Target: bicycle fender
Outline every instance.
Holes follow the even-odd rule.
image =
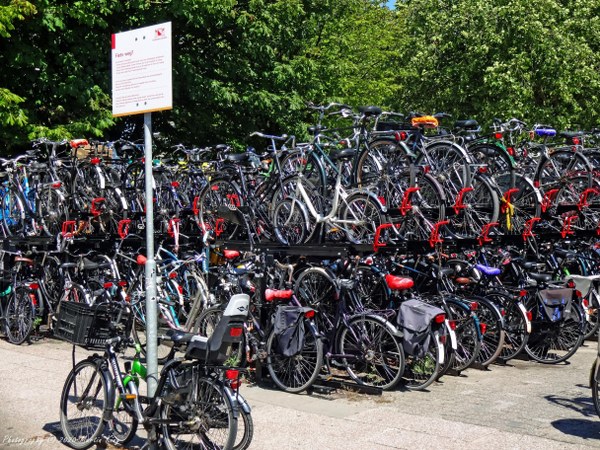
[[[526,325],[527,333],[530,334],[531,334],[532,327],[531,322],[527,317],[527,311],[523,303],[519,302],[518,305],[519,308],[523,313],[526,319]]]
[[[438,349],[438,361],[440,365],[443,365],[445,361],[445,353],[443,345],[441,341],[440,336],[438,332],[435,332],[435,336],[436,342]]]
[[[238,393],[235,397],[238,405],[245,413],[250,414],[251,412],[251,407],[242,395]]]
[[[223,391],[228,398],[230,402],[230,404],[234,406],[233,410],[234,417],[237,419],[239,415],[239,410],[235,406],[239,404],[236,398],[236,396],[233,392],[232,389],[227,386],[221,385]]]
[[[387,330],[396,337],[400,338],[404,338],[404,333],[400,330],[388,320],[382,317],[375,314],[359,314],[352,315],[349,319],[350,321],[357,317],[367,317],[381,323],[381,324],[385,326]]]
[[[450,337],[451,345],[453,350],[457,350],[457,340],[456,333],[450,326],[449,320],[446,317],[445,322],[446,329]]]
[[[349,194],[348,197],[355,194],[359,194],[367,196],[377,204],[380,208],[383,213],[385,213],[388,211],[386,206],[382,204],[381,200],[371,191],[367,189],[363,188],[355,188],[357,189],[353,189],[349,190]]]

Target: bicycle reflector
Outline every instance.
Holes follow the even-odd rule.
[[[449,322],[449,326],[451,330],[455,331],[457,327],[457,323],[456,320],[450,320]]]
[[[311,319],[315,316],[315,311],[311,309],[305,312],[304,315],[306,318]]]
[[[106,289],[109,289],[113,287],[113,283],[111,282],[105,282],[103,286],[105,290]]]
[[[476,311],[478,308],[478,303],[476,302],[470,302],[469,306],[471,311]]]
[[[229,369],[225,371],[225,378],[231,383],[229,383],[231,388],[235,390],[236,390],[240,387],[241,381],[239,377],[239,370],[231,369]]]
[[[62,187],[62,182],[56,182],[51,185],[51,187],[54,189],[58,189]]]
[[[443,313],[439,314],[434,317],[434,322],[438,324],[444,323],[445,319],[446,319],[446,315]]]
[[[480,328],[481,334],[486,334],[487,328],[487,324],[483,323],[480,323]]]
[[[38,287],[40,287],[38,283],[30,283],[29,286],[30,288],[36,290],[40,288]]]
[[[526,311],[526,315],[528,320],[531,322],[533,318],[533,314],[531,310],[527,310],[529,311]]]
[[[496,132],[494,135],[495,139],[499,140],[503,138],[503,133],[501,132]]]
[[[233,327],[231,328],[230,329],[230,333],[229,333],[231,337],[239,337],[242,335],[243,329],[242,327]]]

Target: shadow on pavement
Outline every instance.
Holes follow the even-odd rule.
[[[586,417],[597,417],[596,411],[591,397],[579,397],[567,398],[554,395],[548,395],[543,397],[550,402],[576,412]],[[600,423],[596,422],[596,426],[600,431]]]
[[[560,419],[555,421],[551,422],[552,426],[564,434],[575,436],[585,439],[589,439],[600,440],[600,424],[599,420],[575,419]]]

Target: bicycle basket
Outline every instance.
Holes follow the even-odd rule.
[[[104,349],[106,341],[112,337],[121,336],[126,337],[130,334],[133,318],[131,312],[123,312],[119,325],[112,330],[111,325],[118,317],[120,308],[110,303],[104,303],[92,305],[81,303],[61,301],[58,308],[57,322],[54,329],[54,336],[77,345],[90,349]]]
[[[548,318],[553,322],[560,321],[563,317],[565,312],[568,313],[573,294],[573,289],[563,288],[557,289],[549,289],[541,290],[537,293],[542,301],[543,308]]]

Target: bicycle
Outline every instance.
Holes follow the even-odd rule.
[[[223,367],[230,346],[239,343],[243,324],[248,310],[249,298],[243,294],[232,297],[213,335],[209,338],[181,332],[170,333],[169,338],[177,349],[185,352],[183,357],[174,357],[175,349],[160,373],[156,393],[151,397],[140,396],[133,376],[124,375],[119,365],[117,353],[130,343],[128,336],[132,320],[130,309],[126,302],[112,302],[75,311],[69,308],[70,303],[61,305],[58,328],[63,339],[86,348],[104,349],[103,355],[95,354],[76,364],[65,380],[60,402],[60,424],[67,444],[76,449],[85,449],[94,444],[101,435],[106,425],[113,417],[116,404],[119,417],[130,415],[129,427],[121,418],[115,438],[126,440],[134,435],[132,429],[141,423],[148,433],[149,441],[162,444],[170,450],[196,445],[227,449],[232,448],[237,433],[239,370]],[[78,313],[80,317],[71,328],[73,317]],[[87,320],[81,320],[83,314]]]

